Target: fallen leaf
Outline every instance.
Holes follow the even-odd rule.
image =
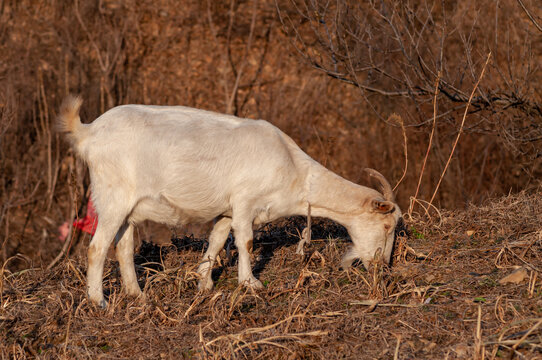
[[[527,269],[523,268],[525,267],[520,267],[512,272],[512,273],[506,276],[499,280],[500,285],[501,284],[505,284],[510,283],[518,284],[520,283],[528,277],[528,274]]]
[[[378,301],[373,299],[368,299],[370,300],[362,300],[350,303],[352,305],[362,305],[369,306],[369,307],[366,312],[370,312],[369,313],[374,311],[378,304]]]
[[[469,230],[467,232],[466,230],[466,234],[469,236],[471,236],[476,232],[473,230]]]

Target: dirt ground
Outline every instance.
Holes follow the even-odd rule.
[[[221,262],[214,272],[215,289],[208,293],[198,293],[196,267],[206,245],[205,240],[192,237],[173,238],[170,245],[158,246],[143,242],[136,257],[138,276],[147,298],[145,303],[126,297],[122,292],[117,261],[108,260],[104,284],[109,303],[105,311],[88,303],[85,292],[86,258],[72,254],[50,270],[28,269],[13,273],[3,269],[0,284],[0,353],[2,358],[155,358],[326,359],[445,359],[542,358],[542,283],[540,278],[542,238],[542,197],[538,191],[511,195],[463,211],[405,215],[409,234],[398,234],[393,267],[384,269],[377,263],[368,272],[360,264],[347,271],[339,269],[340,258],[350,244],[345,229],[328,221],[317,221],[313,226],[313,241],[304,257],[294,254],[299,233],[305,225],[303,218],[293,218],[269,225],[257,232],[254,248],[255,272],[266,288],[257,292],[237,286],[236,251],[231,244],[221,254]]]

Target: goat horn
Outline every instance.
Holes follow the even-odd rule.
[[[372,177],[376,178],[380,183],[383,194],[385,199],[389,201],[395,202],[395,196],[394,194],[391,186],[384,176],[382,174],[375,170],[370,168],[365,168],[364,170]]]

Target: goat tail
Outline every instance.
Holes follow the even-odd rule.
[[[60,108],[59,114],[57,118],[56,127],[57,131],[65,133],[68,139],[76,149],[78,144],[84,135],[85,131],[85,125],[82,124],[80,118],[79,113],[82,102],[81,96],[68,95],[64,100]]]

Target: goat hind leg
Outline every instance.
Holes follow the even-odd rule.
[[[117,234],[116,252],[122,279],[122,283],[124,290],[128,295],[136,297],[141,296],[142,292],[137,281],[137,277],[134,264],[134,253],[133,224],[125,223],[121,228]]]
[[[118,230],[122,224],[124,219],[117,217],[104,217],[99,214],[98,225],[94,236],[88,248],[88,261],[87,278],[88,294],[90,301],[103,308],[107,306],[106,302],[103,295],[103,287],[102,283],[103,277],[104,264],[107,252]]]
[[[203,256],[202,260],[198,268],[198,272],[200,275],[200,279],[198,285],[199,290],[211,290],[213,286],[212,276],[212,268],[216,259],[216,257],[224,245],[230,232],[232,219],[227,217],[221,217],[215,224],[209,237],[209,245],[207,250]]]

